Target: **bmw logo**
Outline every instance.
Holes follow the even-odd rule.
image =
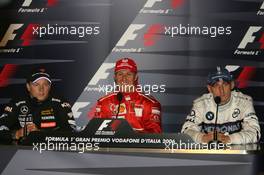
[[[240,111],[237,107],[232,114],[233,119],[234,118],[238,117],[239,113],[240,115]]]
[[[190,116],[195,116],[196,115],[194,110],[192,110],[190,114]]]
[[[210,111],[206,113],[206,119],[209,120],[213,120],[214,118],[214,113]]]

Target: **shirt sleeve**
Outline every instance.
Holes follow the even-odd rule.
[[[203,120],[202,119],[201,110],[198,106],[194,104],[191,110],[190,114],[187,115],[185,123],[183,124],[181,132],[186,134],[190,136],[196,143],[200,143],[202,142],[201,139],[203,135],[202,131],[201,133],[201,128],[200,124],[201,124]]]
[[[144,111],[143,120],[142,120],[144,128],[144,132],[149,133],[160,133],[162,132],[161,121],[161,106],[159,102],[154,102],[147,104],[147,106],[144,106],[145,110]]]
[[[245,111],[243,115],[242,129],[240,132],[236,133],[230,135],[231,143],[234,144],[240,144],[255,143],[259,141],[261,136],[260,132],[260,128],[258,120],[258,118],[256,115],[253,105],[252,100],[247,100],[245,106],[244,105]]]
[[[67,130],[76,130],[76,123],[74,119],[73,113],[71,109],[71,105],[67,102],[68,101],[62,100],[59,107],[60,108],[60,112],[59,116],[60,114],[62,118],[61,124],[60,122],[60,127]]]
[[[102,118],[102,105],[101,101],[98,100],[96,104],[95,113],[94,117],[97,118]]]
[[[20,127],[18,119],[18,115],[16,107],[14,102],[12,100],[9,104],[4,107],[4,110],[0,117],[0,131],[10,131],[19,129]]]
[[[113,103],[108,100],[98,100],[96,106],[95,110],[95,114],[94,117],[97,118],[110,118],[114,115],[115,117],[116,113],[112,111],[118,110],[116,109],[117,105]]]

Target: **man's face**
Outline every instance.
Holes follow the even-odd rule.
[[[41,79],[34,83],[30,82],[31,83],[27,83],[27,89],[32,97],[38,98],[36,99],[39,101],[43,101],[47,99],[50,91],[51,86],[50,82],[45,79],[41,78],[43,79]]]
[[[116,84],[120,86],[120,91],[123,92],[133,92],[133,90],[137,76],[134,72],[132,72],[129,70],[121,70],[115,73],[115,80]]]
[[[226,104],[230,99],[231,95],[231,91],[234,87],[234,83],[233,81],[231,82],[226,82],[222,80],[217,81],[215,84],[211,85],[208,85],[207,87],[209,92],[213,94],[214,97],[219,96],[221,99],[221,103],[219,104]]]

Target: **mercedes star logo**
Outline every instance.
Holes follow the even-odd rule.
[[[24,105],[24,106],[21,107],[20,110],[22,114],[27,114],[28,112],[28,107]]]

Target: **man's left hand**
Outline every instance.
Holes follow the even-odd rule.
[[[220,141],[225,144],[230,143],[231,143],[231,140],[229,136],[222,133],[218,133],[218,137],[217,137],[219,141]]]

